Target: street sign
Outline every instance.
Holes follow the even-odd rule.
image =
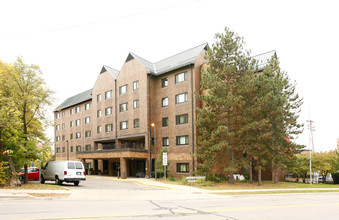
[[[163,166],[167,166],[168,165],[167,156],[167,152],[163,152]]]

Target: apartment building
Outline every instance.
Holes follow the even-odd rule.
[[[201,105],[194,92],[200,92],[201,69],[206,62],[204,57],[207,47],[206,43],[154,63],[150,62],[134,53],[129,53],[123,66],[119,71],[107,66],[103,66],[93,88],[71,97],[58,106],[54,112],[55,116],[55,144],[56,160],[81,160],[89,170],[96,173],[124,178],[145,174],[149,175],[155,168],[155,151],[158,159],[162,148],[168,148],[169,175],[176,176],[193,174],[197,167],[197,163],[193,155],[197,142],[197,130],[194,124],[197,115],[196,108]],[[272,51],[255,57],[259,60],[259,65],[263,65],[276,51]],[[155,127],[150,126],[153,122]]]

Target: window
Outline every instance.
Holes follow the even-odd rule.
[[[60,125],[58,123],[56,126],[56,130],[60,130]]]
[[[62,117],[65,117],[65,111],[62,111]]]
[[[70,114],[71,116],[74,112],[74,109],[72,109],[74,108],[70,109]]]
[[[128,89],[128,86],[126,85],[119,87],[119,93],[120,95],[123,94],[127,93]]]
[[[56,153],[60,153],[60,148],[58,148],[60,147],[56,148]]]
[[[108,124],[106,125],[105,126],[105,132],[109,132],[113,131],[113,125],[112,124]]]
[[[65,123],[62,124],[62,129],[65,129]]]
[[[90,122],[90,117],[86,117],[85,120],[85,124],[91,123]]]
[[[139,82],[138,81],[134,81],[133,84],[133,90],[137,90],[139,87]]]
[[[60,117],[60,113],[56,113],[56,119],[59,119]]]
[[[162,117],[162,125],[163,127],[167,127],[168,125],[168,117],[164,117],[163,119]]]
[[[128,110],[128,104],[127,103],[123,103],[121,104],[120,105],[120,112],[123,112]]]
[[[85,151],[90,151],[91,149],[91,145],[85,145]]]
[[[73,127],[74,125],[73,121],[70,121],[70,127]]]
[[[74,139],[73,138],[73,133],[71,133],[70,136],[70,140]]]
[[[65,141],[65,135],[62,135],[62,141]]]
[[[90,103],[86,103],[85,106],[85,110],[89,110],[90,108]]]
[[[76,121],[76,126],[80,126],[81,125],[81,121],[82,120],[78,119]]]
[[[176,84],[187,80],[187,73],[185,72],[183,73],[182,73],[175,75],[175,82]]]
[[[187,93],[184,93],[176,95],[176,104],[183,103],[188,101],[188,97]]]
[[[102,131],[102,127],[101,126],[97,126],[97,133],[101,133]]]
[[[120,130],[123,130],[128,129],[128,121],[122,121],[124,122],[120,122]]]
[[[80,139],[81,138],[81,134],[82,133],[78,132],[76,134],[76,139]]]
[[[164,98],[162,100],[162,107],[164,107],[168,106],[168,97]]]
[[[108,91],[106,91],[105,94],[105,99],[113,98],[112,97],[112,90]]]
[[[134,119],[134,128],[138,128],[139,126],[139,119]]]
[[[138,109],[139,107],[139,100],[134,100],[133,103],[133,109]]]
[[[65,150],[65,147],[62,147],[62,151],[64,154]]]
[[[161,79],[161,87],[164,88],[168,86],[168,78],[165,78]]]
[[[188,145],[188,135],[185,135],[181,136],[177,136],[176,139],[176,145]]]
[[[70,152],[73,152],[73,146],[70,147]]]
[[[56,136],[56,142],[60,141],[60,136]]]
[[[169,146],[169,137],[163,137],[162,141],[163,139],[163,146]]]
[[[109,107],[105,109],[105,116],[113,114],[112,113],[112,107]]]
[[[80,152],[81,150],[81,146],[79,145],[80,146],[76,146],[76,152]]]
[[[90,131],[85,131],[85,136],[86,138],[91,137],[91,131],[89,130]]]
[[[97,116],[99,119],[102,115],[102,112],[103,111],[99,110],[97,112]]]
[[[80,106],[77,106],[76,109],[76,111],[74,112],[79,113],[80,111]]]
[[[103,99],[102,98],[101,94],[98,94],[97,97],[97,102],[99,102]]]
[[[185,124],[188,123],[188,114],[184,114],[182,115],[177,115],[176,118],[176,123],[177,125],[181,124]]]
[[[180,173],[188,173],[189,171],[189,163],[177,163],[177,172]]]

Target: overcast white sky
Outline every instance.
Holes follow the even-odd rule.
[[[0,60],[9,63],[15,62],[17,56],[23,56],[24,62],[38,64],[43,71],[46,82],[55,93],[57,100],[53,108],[69,97],[92,88],[103,65],[107,65],[119,71],[130,51],[150,61],[155,62],[206,42],[213,44],[215,33],[223,32],[226,25],[245,39],[246,48],[251,50],[253,55],[276,49],[283,70],[288,72],[291,79],[297,81],[297,91],[304,99],[300,121],[305,124],[304,132],[296,142],[309,146],[309,138],[306,121],[310,116],[315,126],[314,137],[315,151],[335,150],[339,130],[338,97],[339,91],[338,80],[339,22],[338,3],[334,0],[311,1],[264,1],[180,0],[142,0],[127,0],[123,1],[103,0],[92,1],[82,0],[60,0],[56,1],[40,0],[0,0]],[[54,132],[48,132],[51,137]]]

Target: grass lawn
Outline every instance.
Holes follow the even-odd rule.
[[[204,189],[209,190],[230,190],[253,189],[296,189],[296,188],[300,189],[305,188],[303,189],[312,188],[337,188],[339,192],[339,185],[331,184],[312,184],[289,182],[279,182],[276,184],[271,181],[263,181],[263,182],[262,186],[258,186],[258,182],[253,182],[255,183],[251,184],[248,182],[235,182],[234,184],[230,184],[227,182],[215,183],[208,181],[206,181],[202,183],[183,183],[186,181],[181,180],[177,180],[173,181],[167,180],[166,183],[170,184],[187,185]],[[160,180],[163,181],[165,180]]]
[[[19,187],[0,187],[0,189],[15,189],[32,190],[69,190],[69,189],[63,186],[51,184],[47,184],[33,183],[29,182],[28,184],[23,184]]]

